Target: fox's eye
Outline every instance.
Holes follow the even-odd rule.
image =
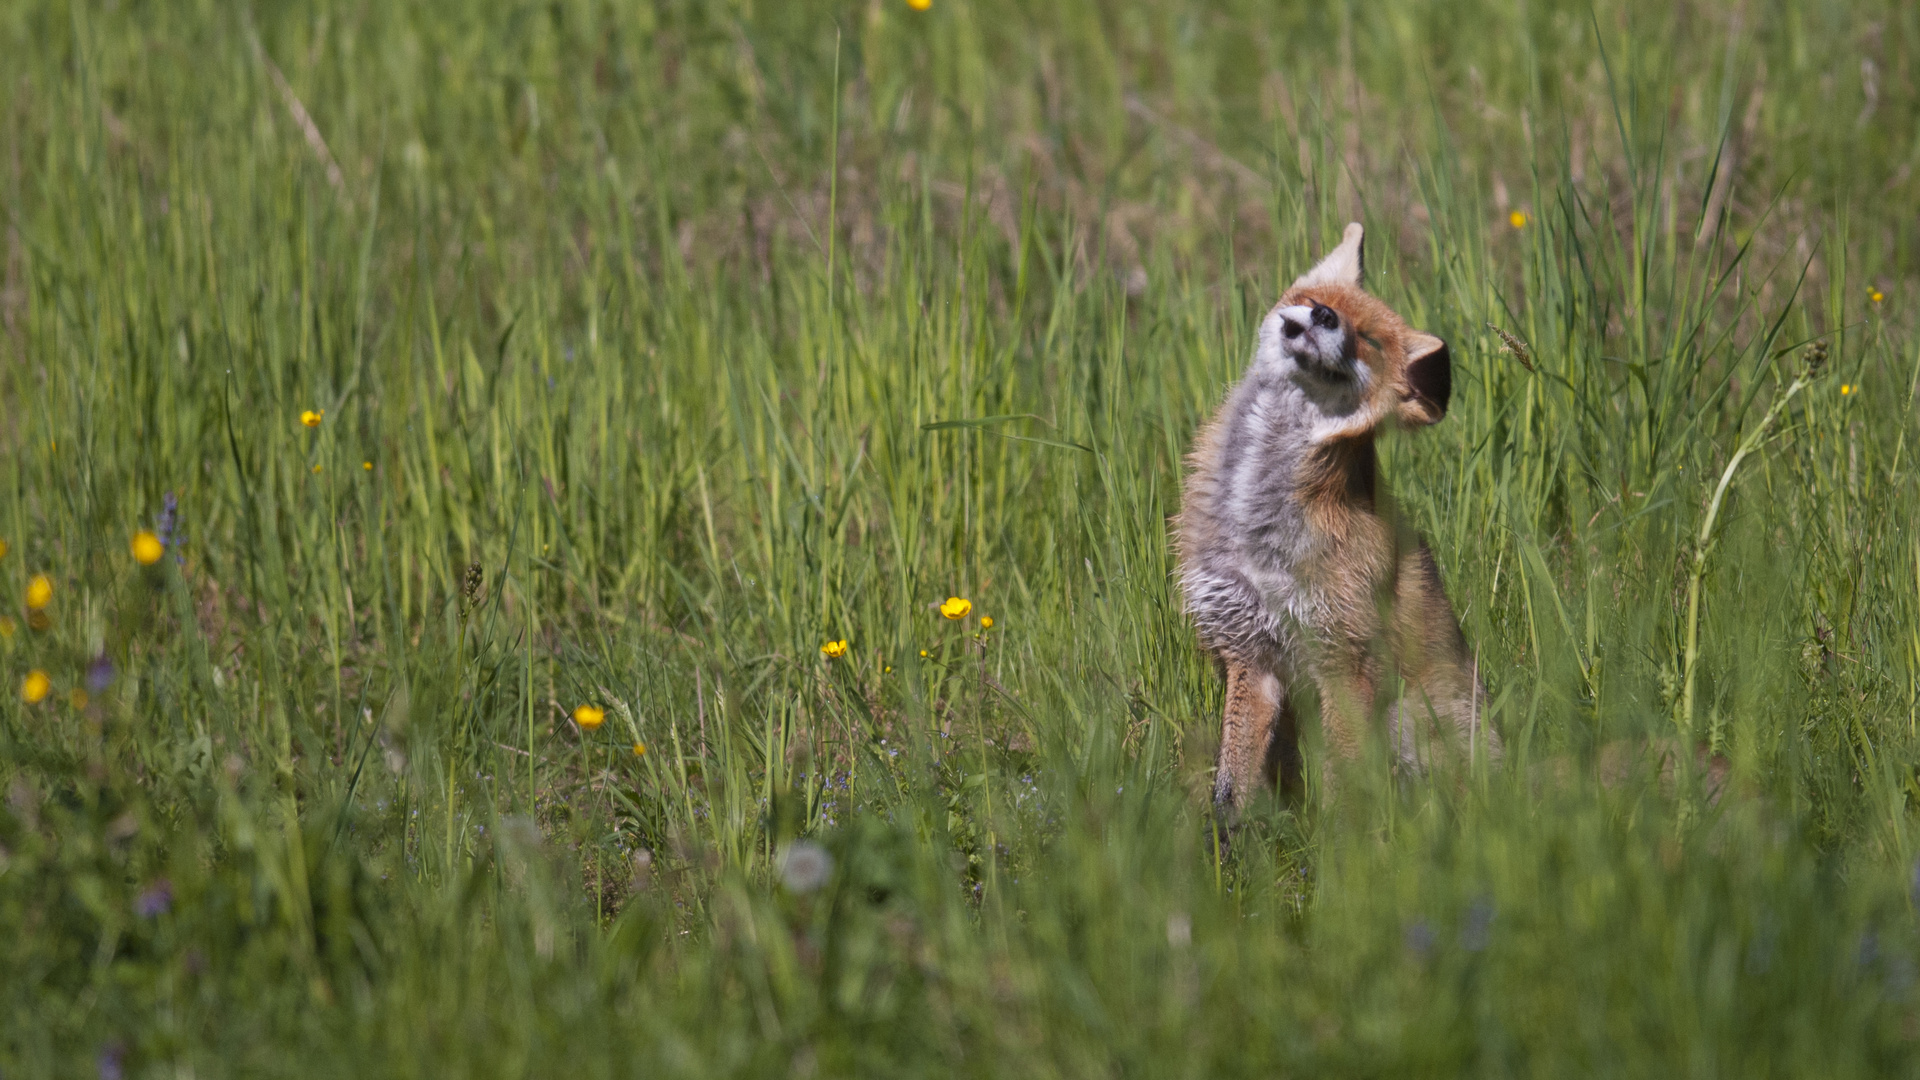
[[[1322,304],[1314,303],[1311,314],[1311,321],[1317,327],[1325,329],[1337,329],[1339,325],[1339,317],[1332,309]]]

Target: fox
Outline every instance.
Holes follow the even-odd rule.
[[[1384,302],[1364,290],[1363,225],[1350,222],[1339,245],[1290,285],[1260,324],[1249,368],[1196,438],[1175,526],[1178,583],[1185,610],[1225,681],[1225,700],[1213,798],[1224,820],[1233,821],[1257,792],[1276,785],[1290,800],[1302,794],[1302,759],[1291,691],[1310,682],[1318,693],[1330,788],[1334,763],[1358,760],[1371,730],[1390,661],[1404,693],[1386,712],[1387,745],[1396,767],[1423,771],[1440,751],[1497,764],[1503,744],[1484,718],[1485,690],[1425,539],[1401,527],[1380,491],[1375,441],[1384,428],[1430,426],[1445,416],[1452,388],[1451,352],[1441,337],[1412,328]]]

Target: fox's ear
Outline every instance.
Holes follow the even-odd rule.
[[[1414,426],[1430,424],[1439,421],[1446,413],[1451,393],[1451,369],[1449,348],[1441,338],[1413,330],[1407,337],[1407,362],[1405,370],[1405,390],[1397,411],[1403,421]]]
[[[1363,250],[1363,226],[1355,221],[1346,225],[1341,244],[1293,284],[1293,288],[1320,285],[1361,285],[1364,273]]]

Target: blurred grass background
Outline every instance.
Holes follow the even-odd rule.
[[[720,3],[444,0],[431,4],[18,3],[0,10],[0,449],[0,788],[0,1072],[9,1075],[1912,1075],[1920,1035],[1913,800],[1920,795],[1920,531],[1915,532],[1920,8],[1876,1],[1266,4]],[[1206,801],[1220,690],[1177,607],[1166,531],[1189,438],[1245,364],[1256,319],[1349,219],[1366,222],[1372,287],[1454,348],[1457,393],[1447,422],[1385,449],[1397,502],[1431,539],[1494,699],[1512,760],[1474,785],[1379,778],[1347,814],[1264,806],[1222,858]],[[1593,783],[1597,747],[1650,736],[1707,741],[1733,768],[1717,804],[1691,776]],[[782,857],[799,840],[831,856],[823,884]],[[152,567],[128,554],[138,529],[167,544]]]

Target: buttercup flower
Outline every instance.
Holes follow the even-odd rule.
[[[164,551],[162,543],[154,533],[142,529],[133,535],[130,546],[133,557],[140,565],[147,566],[155,564],[162,558]]]
[[[992,617],[983,615],[980,620],[980,625],[982,630],[991,629],[994,624]]]
[[[1841,387],[1840,392],[1843,396],[1850,395],[1853,389],[1850,384],[1843,384]]]
[[[46,574],[37,574],[29,582],[25,596],[26,605],[29,609],[37,611],[45,608],[51,601],[53,594],[53,586]]]
[[[21,697],[28,704],[36,704],[45,699],[51,691],[50,677],[43,670],[35,669],[29,672],[23,681],[21,689]]]
[[[1530,220],[1529,215],[1520,210],[1514,210],[1509,215],[1509,222],[1512,228],[1516,229],[1522,229],[1526,227]]]
[[[837,659],[845,656],[848,651],[848,643],[846,639],[826,642],[819,648],[823,655],[830,659]]]
[[[635,742],[632,747],[633,756],[639,757],[644,756],[648,750],[643,742]]]
[[[369,460],[367,461],[363,461],[363,471],[372,471],[374,466],[372,462]]]
[[[925,11],[931,8],[932,0],[907,0],[908,6],[914,10],[919,11]]]
[[[302,425],[308,428],[316,428],[322,423],[324,416],[324,410],[303,410],[299,418]]]
[[[1884,299],[1884,294],[1876,288],[1869,288],[1869,298],[1870,302],[1876,305],[1880,304]]]
[[[954,596],[949,598],[939,606],[939,611],[942,616],[950,620],[956,620],[964,619],[972,610],[971,601],[960,597]]]
[[[590,705],[581,705],[574,711],[573,718],[576,724],[584,730],[589,731],[595,730],[604,723],[605,717],[604,709]]]

